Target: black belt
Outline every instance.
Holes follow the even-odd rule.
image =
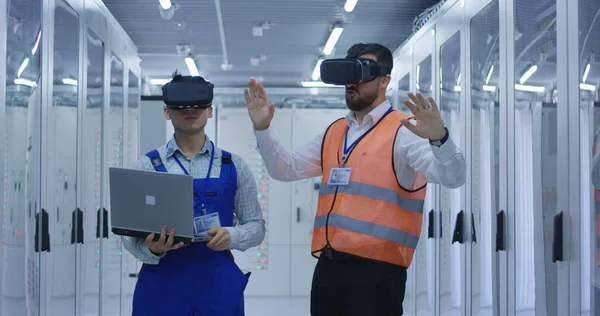
[[[408,268],[386,262],[378,261],[365,258],[337,251],[328,246],[326,246],[321,252],[320,258],[323,258],[334,261],[347,261],[349,260],[370,262],[383,265],[406,270]]]
[[[322,251],[321,255],[325,258],[336,261],[343,260],[363,260],[365,259],[356,256],[340,252],[333,249],[329,247],[325,247]]]

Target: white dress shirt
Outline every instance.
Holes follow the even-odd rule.
[[[428,139],[424,139],[414,134],[408,128],[399,128],[394,146],[394,165],[399,183],[406,188],[411,188],[418,171],[425,177],[428,183],[437,183],[452,189],[462,186],[466,180],[466,163],[463,155],[450,138],[440,147],[432,146]],[[321,176],[321,148],[325,131],[321,132],[308,144],[295,150],[290,151],[283,147],[279,140],[278,136],[271,128],[260,131],[255,131],[259,150],[265,162],[266,168],[273,179],[286,182]],[[349,126],[347,143],[351,144],[377,123],[392,105],[386,100],[364,117],[362,124],[358,124],[351,110],[345,118]]]

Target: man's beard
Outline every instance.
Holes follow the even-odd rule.
[[[346,103],[348,108],[352,111],[361,111],[367,108],[372,105],[377,97],[375,94],[371,95],[365,94],[361,94],[355,89],[347,89],[347,91],[353,91],[354,95],[350,98],[346,93]]]

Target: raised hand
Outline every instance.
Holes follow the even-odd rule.
[[[274,115],[275,105],[271,103],[269,103],[267,95],[261,83],[257,82],[253,79],[249,79],[248,88],[244,90],[244,94],[248,108],[249,115],[256,130],[263,130],[268,128]]]
[[[154,241],[155,234],[153,233],[147,236],[146,241],[145,239],[146,244],[150,250],[152,252],[156,255],[161,255],[171,250],[175,250],[180,248],[184,246],[184,243],[182,242],[173,245],[174,241],[175,230],[173,227],[167,239],[166,230],[166,226],[163,226],[160,237],[157,241]]]
[[[412,112],[416,121],[416,124],[404,119],[401,121],[403,125],[416,135],[433,141],[441,140],[446,135],[446,130],[438,108],[432,96],[427,99],[421,94],[414,95],[413,93],[409,93],[408,96],[413,102],[407,100],[403,102]]]

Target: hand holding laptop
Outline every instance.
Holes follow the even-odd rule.
[[[230,245],[230,235],[228,230],[222,227],[214,227],[209,229],[207,233],[211,236],[213,236],[207,245],[211,249],[217,251],[221,251],[228,250]]]
[[[153,233],[148,236],[145,240],[147,246],[153,253],[157,255],[161,255],[171,250],[175,250],[180,248],[184,246],[183,242],[178,243],[174,245],[173,242],[174,242],[175,230],[176,229],[172,228],[169,235],[167,240],[166,231],[166,226],[163,226],[160,237],[157,241],[154,241],[155,234]]]

